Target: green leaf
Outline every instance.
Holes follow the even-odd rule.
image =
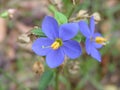
[[[66,90],[71,90],[71,84],[70,83],[64,75],[60,75],[59,80],[66,86]]]
[[[78,41],[79,42],[83,41],[82,40],[82,36],[79,32],[74,38],[74,40]]]
[[[45,35],[40,28],[36,28],[32,29],[31,33],[37,36],[41,37],[45,37]]]
[[[40,79],[39,84],[39,90],[45,90],[52,79],[53,78],[54,72],[52,70],[48,70],[44,72]]]
[[[85,85],[89,79],[89,77],[90,79],[89,74],[86,74],[78,83],[76,86],[75,90],[81,90]]]
[[[68,22],[67,17],[62,13],[56,10],[54,6],[52,4],[51,6],[50,4],[49,9],[53,14],[54,12],[54,16],[57,21],[59,24],[63,24]]]
[[[0,14],[0,17],[4,18],[8,18],[9,14],[8,11],[4,11],[4,12]]]
[[[104,90],[103,87],[103,85],[99,82],[101,81],[98,81],[94,78],[90,78],[90,81],[97,90]]]
[[[55,17],[56,21],[57,20],[59,24],[63,24],[68,22],[67,17],[63,14],[60,12],[57,11],[54,13]]]
[[[49,10],[53,13],[57,11],[53,5],[50,5],[49,8]]]

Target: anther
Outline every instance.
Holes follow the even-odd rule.
[[[60,43],[56,41],[51,45],[51,48],[55,50],[59,48],[60,47]]]
[[[105,45],[107,41],[108,40],[102,37],[96,37],[95,39],[96,43]]]

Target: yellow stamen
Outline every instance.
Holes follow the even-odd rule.
[[[108,39],[106,39],[102,37],[96,37],[95,39],[96,43],[101,44],[105,44],[107,40]]]
[[[59,48],[60,47],[60,43],[56,41],[51,45],[51,48],[55,50]]]

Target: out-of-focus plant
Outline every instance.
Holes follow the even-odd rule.
[[[55,90],[59,90],[59,83],[61,82],[65,84],[66,86],[66,90],[72,90],[72,86],[69,84],[71,84],[68,80],[68,78],[70,78],[75,75],[80,74],[79,77],[82,77],[82,79],[78,81],[77,86],[76,84],[75,90],[79,90],[83,88],[86,83],[89,82],[96,88],[99,90],[103,89],[98,79],[100,79],[99,75],[94,72],[98,70],[97,65],[99,65],[98,62],[93,60],[94,59],[83,57],[78,57],[80,56],[82,52],[80,44],[81,44],[85,43],[85,47],[87,54],[92,56],[92,57],[100,62],[101,62],[101,57],[99,52],[98,51],[102,46],[106,44],[107,39],[103,38],[101,34],[95,33],[95,25],[98,24],[101,19],[100,14],[97,12],[92,13],[94,14],[90,14],[89,15],[88,10],[80,10],[76,1],[71,9],[73,10],[68,12],[70,13],[62,12],[62,13],[55,8],[55,6],[51,5],[49,6],[49,10],[52,12],[53,16],[45,16],[42,23],[41,27],[34,27],[30,32],[28,36],[28,34],[24,34],[22,35],[18,38],[20,42],[25,43],[29,43],[30,41],[34,41],[32,45],[32,50],[38,55],[43,57],[45,61],[36,61],[33,66],[33,71],[36,73],[41,75],[41,77],[39,83],[39,90],[45,90],[49,84],[53,86]],[[8,10],[0,14],[0,17],[4,18],[13,17],[14,10]],[[70,2],[66,0],[63,0],[64,4],[66,4],[66,7],[69,7]],[[69,63],[71,59],[76,59],[75,61],[79,62],[77,64],[72,61],[72,63]],[[84,54],[84,45],[82,48]],[[110,69],[112,71],[113,66],[111,66]],[[87,6],[87,2],[85,5]],[[66,8],[64,9],[68,9],[70,8]],[[77,31],[80,30],[80,32]],[[61,73],[62,71],[63,75]],[[95,78],[90,78],[93,77]]]
[[[0,12],[0,17],[3,18],[13,18],[15,13],[16,13],[17,10],[15,9],[9,9],[5,11],[1,13]]]

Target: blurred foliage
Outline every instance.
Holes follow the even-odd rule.
[[[45,71],[42,75],[39,83],[39,90],[45,90],[49,83],[53,77],[54,74],[52,70],[47,70],[49,71]]]
[[[6,12],[2,12],[0,15],[1,18],[8,18],[9,16],[9,15],[8,11],[4,11]]]
[[[101,53],[103,57],[102,58],[102,62],[100,63],[90,57],[90,56],[86,55],[85,51],[83,48],[83,55],[79,58],[73,61],[72,60],[68,60],[68,61],[60,72],[58,78],[59,86],[60,90],[108,90],[106,86],[111,84],[118,88],[119,89],[112,89],[115,90],[119,90],[120,86],[119,84],[120,80],[119,75],[120,77],[119,69],[120,71],[120,55],[119,57],[120,51],[120,39],[119,41],[120,35],[120,24],[119,26],[120,20],[120,2],[119,0],[73,0],[74,2],[75,1],[75,5],[74,6],[72,1],[72,0],[63,0],[61,1],[62,3],[54,4],[53,2],[55,1],[48,3],[52,0],[43,0],[43,2],[49,4],[44,7],[43,3],[38,1],[30,0],[32,1],[6,0],[0,2],[1,11],[0,9],[0,17],[4,18],[8,17],[8,12],[6,12],[6,8],[10,7],[11,8],[17,8],[19,13],[16,13],[16,16],[11,20],[6,19],[7,25],[6,24],[7,29],[5,39],[5,41],[1,43],[0,52],[0,90],[51,90],[55,90],[53,89],[56,85],[55,74],[55,70],[50,70],[44,63],[45,67],[45,71],[41,76],[37,76],[33,73],[31,68],[34,61],[37,60],[44,61],[42,57],[39,57],[32,53],[30,47],[26,45],[22,47],[18,45],[17,41],[18,40],[14,41],[20,34],[25,33],[33,28],[33,26],[40,26],[40,24],[42,20],[45,15],[54,15],[54,16],[60,24],[68,22],[70,18],[75,17],[79,10],[87,10],[90,15],[95,12],[99,12],[102,18],[101,22],[100,22],[96,25],[96,29],[97,31],[102,33],[109,41],[109,43],[100,50]],[[35,35],[39,37],[40,36],[44,36],[44,34],[42,33],[40,28],[35,28],[30,31],[30,32]],[[85,38],[80,35],[80,33],[78,33],[78,34],[74,39],[82,43],[81,46],[84,48],[84,44]],[[60,4],[63,6],[59,8]],[[43,9],[47,8],[47,11]],[[76,62],[80,63],[78,64],[74,63]],[[45,11],[47,12],[42,12]],[[1,25],[0,28],[1,30]],[[39,81],[39,86],[38,84]]]

